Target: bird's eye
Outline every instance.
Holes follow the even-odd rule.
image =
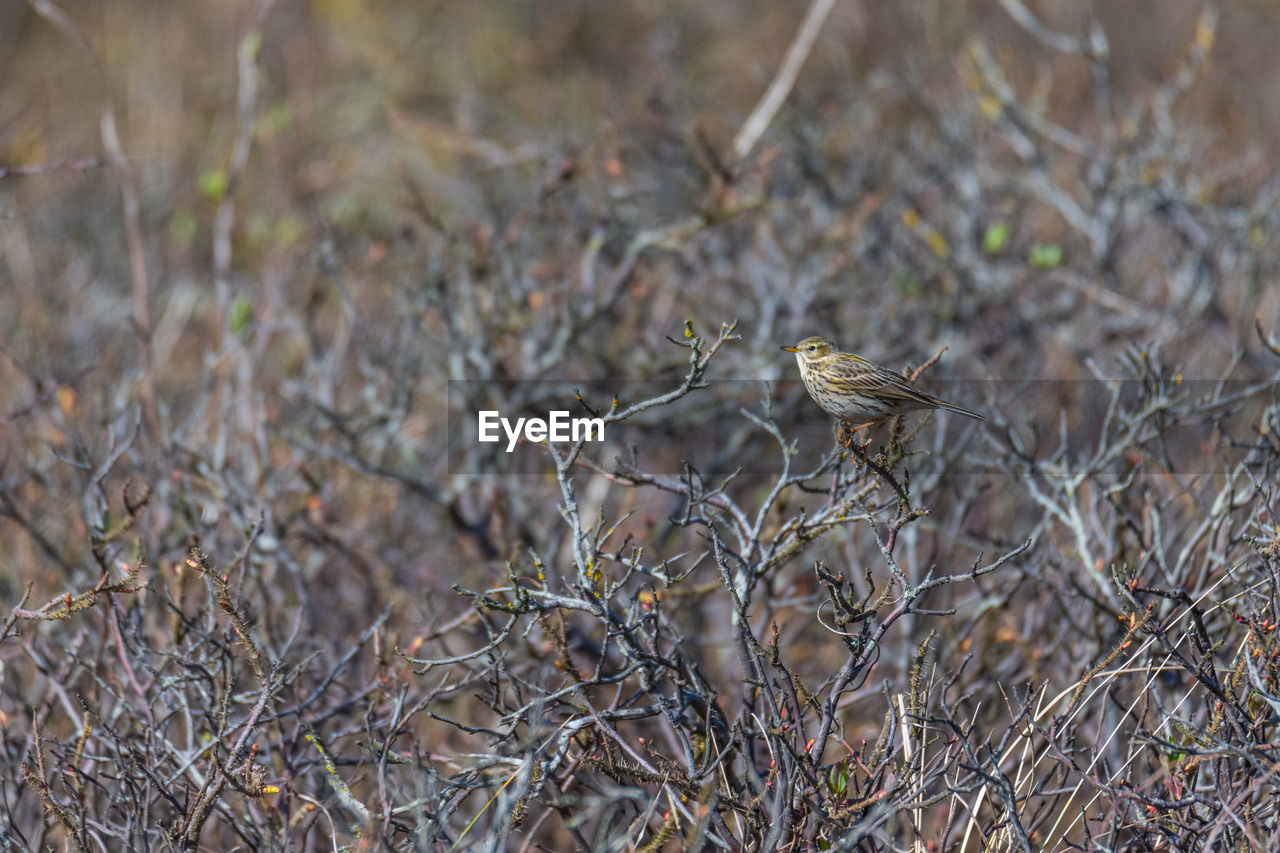
[[[809,351],[812,352],[816,351],[816,345],[810,345],[808,348]]]

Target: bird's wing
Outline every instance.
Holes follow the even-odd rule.
[[[879,391],[879,395],[884,398],[930,407],[941,405],[941,401],[937,398],[914,387],[910,384],[906,377],[890,369],[877,365],[879,380],[882,384]]]
[[[851,391],[903,404],[928,407],[941,405],[941,401],[930,395],[913,387],[903,375],[869,360],[851,353],[844,353],[835,366],[842,383]]]

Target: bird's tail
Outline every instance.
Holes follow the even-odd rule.
[[[984,416],[978,413],[950,403],[939,401],[939,408],[962,415],[979,420],[985,420]]]

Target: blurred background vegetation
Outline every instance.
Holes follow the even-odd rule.
[[[564,473],[547,461],[535,476],[495,476],[492,458],[447,449],[450,380],[466,412],[487,401],[517,411],[546,409],[532,380],[606,379],[678,386],[688,370],[685,324],[708,342],[731,320],[737,329],[707,370],[714,378],[777,382],[773,413],[784,434],[827,445],[826,423],[778,346],[817,333],[899,368],[950,348],[928,377],[960,403],[988,411],[996,438],[965,437],[987,480],[919,477],[930,518],[910,544],[916,581],[935,563],[955,572],[1034,540],[1014,574],[965,588],[964,619],[910,622],[841,720],[847,744],[880,735],[889,703],[880,679],[906,684],[918,648],[940,627],[939,671],[965,670],[979,744],[1016,716],[1008,688],[1063,691],[1116,649],[1134,612],[1107,578],[1155,572],[1157,551],[1204,563],[1159,567],[1170,619],[1188,612],[1174,589],[1206,594],[1251,556],[1275,574],[1275,503],[1268,488],[1213,503],[1275,460],[1275,352],[1280,174],[1280,8],[1258,0],[1213,9],[1193,0],[836,2],[784,104],[746,158],[733,155],[733,140],[778,70],[807,10],[804,2],[540,2],[91,2],[0,4],[0,599],[11,612],[0,648],[5,848],[109,838],[157,849],[330,849],[330,838],[378,838],[397,849],[448,849],[475,817],[498,850],[530,804],[483,810],[504,782],[467,764],[476,753],[524,754],[538,727],[499,726],[499,679],[513,670],[543,688],[570,670],[569,653],[606,660],[601,624],[521,622],[514,655],[489,668],[416,671],[392,649],[441,660],[485,646],[501,624],[452,588],[490,589],[580,558],[564,525]],[[882,553],[868,530],[840,528],[772,567],[759,635],[776,619],[792,641],[797,676],[822,682],[849,651],[818,624],[817,561],[857,579]],[[1087,432],[1084,403],[1106,396],[1100,378],[1134,379],[1145,403],[1167,392],[1177,413],[1123,446],[1140,483],[1042,478],[1027,460]],[[1238,846],[1276,837],[1277,819],[1263,808],[1226,830],[1169,786],[1166,829],[1134,831],[1114,803],[1021,799],[1013,812],[1104,815],[1112,823],[1038,827],[1026,844],[1082,843],[1090,831],[1149,850],[1232,832]],[[664,474],[777,451],[730,403],[685,408],[642,424]],[[583,519],[635,513],[623,528],[660,564],[707,542],[677,524],[682,500],[583,470],[575,476]],[[718,821],[662,836],[664,805],[646,831],[562,801],[518,843],[596,847],[607,837],[681,849],[725,839]],[[732,606],[708,560],[683,617],[682,649],[724,692],[744,679],[727,637]],[[910,842],[961,850],[965,816],[916,812],[920,791],[879,812],[863,801],[845,847]],[[1195,471],[1173,471],[1150,446],[1178,419],[1205,428]],[[768,512],[819,511],[831,469],[784,508],[754,479],[731,498]],[[975,801],[963,792],[992,849],[1023,849],[995,795]],[[1269,739],[1270,680],[1237,684],[1254,746]],[[432,779],[386,780],[385,743],[413,740]],[[1228,647],[1247,632],[1239,601],[1206,629]],[[1275,790],[1240,762],[1220,772],[1251,797]],[[120,824],[100,816],[127,795],[156,809]],[[1120,726],[1101,698],[1085,739]],[[1146,770],[1197,783],[1165,753]],[[1188,714],[1216,735],[1209,690]],[[793,843],[832,844],[811,824],[800,818]],[[708,420],[736,425],[704,443],[692,429]],[[1033,399],[1016,382],[1062,380]],[[254,665],[252,648],[280,666],[277,679]],[[660,784],[604,773],[648,793]],[[317,730],[338,764],[308,745]],[[730,725],[751,716],[724,699]],[[861,782],[897,791],[879,770]],[[1042,483],[1039,497],[1001,478]]]

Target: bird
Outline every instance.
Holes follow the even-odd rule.
[[[979,420],[985,420],[983,415],[937,398],[913,387],[907,377],[889,368],[858,355],[842,351],[828,339],[813,335],[792,346],[782,346],[782,350],[795,354],[806,389],[819,407],[839,420],[849,430],[848,437],[865,427],[877,426],[894,416],[917,410],[941,409]]]

